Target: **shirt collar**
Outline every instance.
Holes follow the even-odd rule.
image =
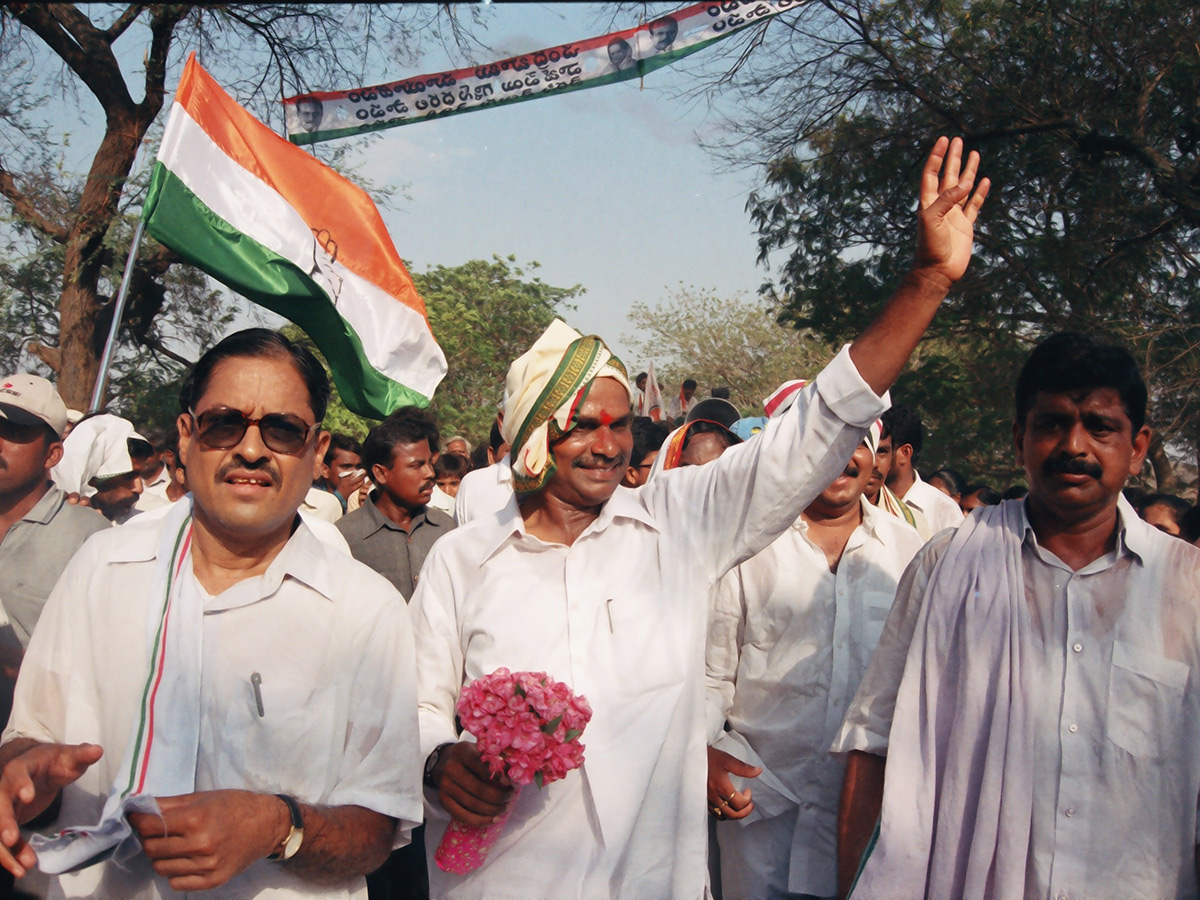
[[[263,574],[258,577],[259,588],[249,596],[239,593],[236,601],[205,607],[212,610],[244,605],[269,596],[277,591],[286,576],[293,577],[329,599],[334,599],[337,587],[332,569],[327,563],[327,549],[297,514],[297,525],[288,541]],[[108,558],[113,562],[133,562],[148,561],[157,558],[163,526],[163,517],[157,517],[147,522],[138,522],[136,518],[130,523],[121,526],[122,541],[113,547]]]
[[[428,507],[423,508],[420,512],[410,517],[411,524],[410,529],[407,533],[400,526],[385,515],[379,508],[373,499],[378,493],[373,490],[362,507],[368,510],[367,514],[373,525],[370,535],[376,533],[383,527],[403,533],[411,534],[415,529],[417,525],[426,524],[436,527],[437,523],[428,517]]]
[[[1118,495],[1117,506],[1117,539],[1115,553],[1117,558],[1129,555],[1135,558],[1140,564],[1144,564],[1146,556],[1149,551],[1149,536],[1145,530],[1151,527],[1143,522],[1123,495]],[[1035,546],[1040,547],[1027,514],[1027,499],[1020,502],[1020,510],[1022,534],[1022,542],[1031,542]]]
[[[656,521],[639,499],[637,491],[619,485],[612,497],[604,504],[598,517],[586,528],[581,536],[605,530],[615,519],[622,518],[640,522],[655,531],[659,531]],[[524,537],[527,533],[514,492],[503,509],[496,514],[499,527],[484,549],[484,559],[490,558],[508,539]]]
[[[49,524],[66,501],[66,493],[52,483],[50,488],[22,518],[23,521],[41,524]]]

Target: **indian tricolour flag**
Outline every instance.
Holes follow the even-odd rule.
[[[372,200],[363,190],[267,128],[233,100],[192,57],[188,60],[174,99],[143,212],[146,230],[163,244],[233,290],[297,323],[314,341],[330,365],[345,406],[361,415],[379,418],[406,404],[426,405],[446,371],[446,361],[429,328],[425,308]]]

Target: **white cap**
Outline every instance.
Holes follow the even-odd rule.
[[[39,423],[47,424],[60,438],[68,422],[67,407],[50,381],[24,372],[0,378],[0,417],[24,425]]]

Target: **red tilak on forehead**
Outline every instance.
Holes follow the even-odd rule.
[[[614,420],[608,411],[605,410],[601,410],[600,417],[601,426],[609,426]]]

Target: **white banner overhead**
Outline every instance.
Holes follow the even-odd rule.
[[[309,93],[283,99],[288,139],[297,144],[310,144],[398,126],[437,117],[638,78],[696,52],[733,33],[803,4],[804,0],[760,0],[756,2],[714,2],[691,5],[634,28],[529,53],[490,64],[428,75],[346,91]]]

